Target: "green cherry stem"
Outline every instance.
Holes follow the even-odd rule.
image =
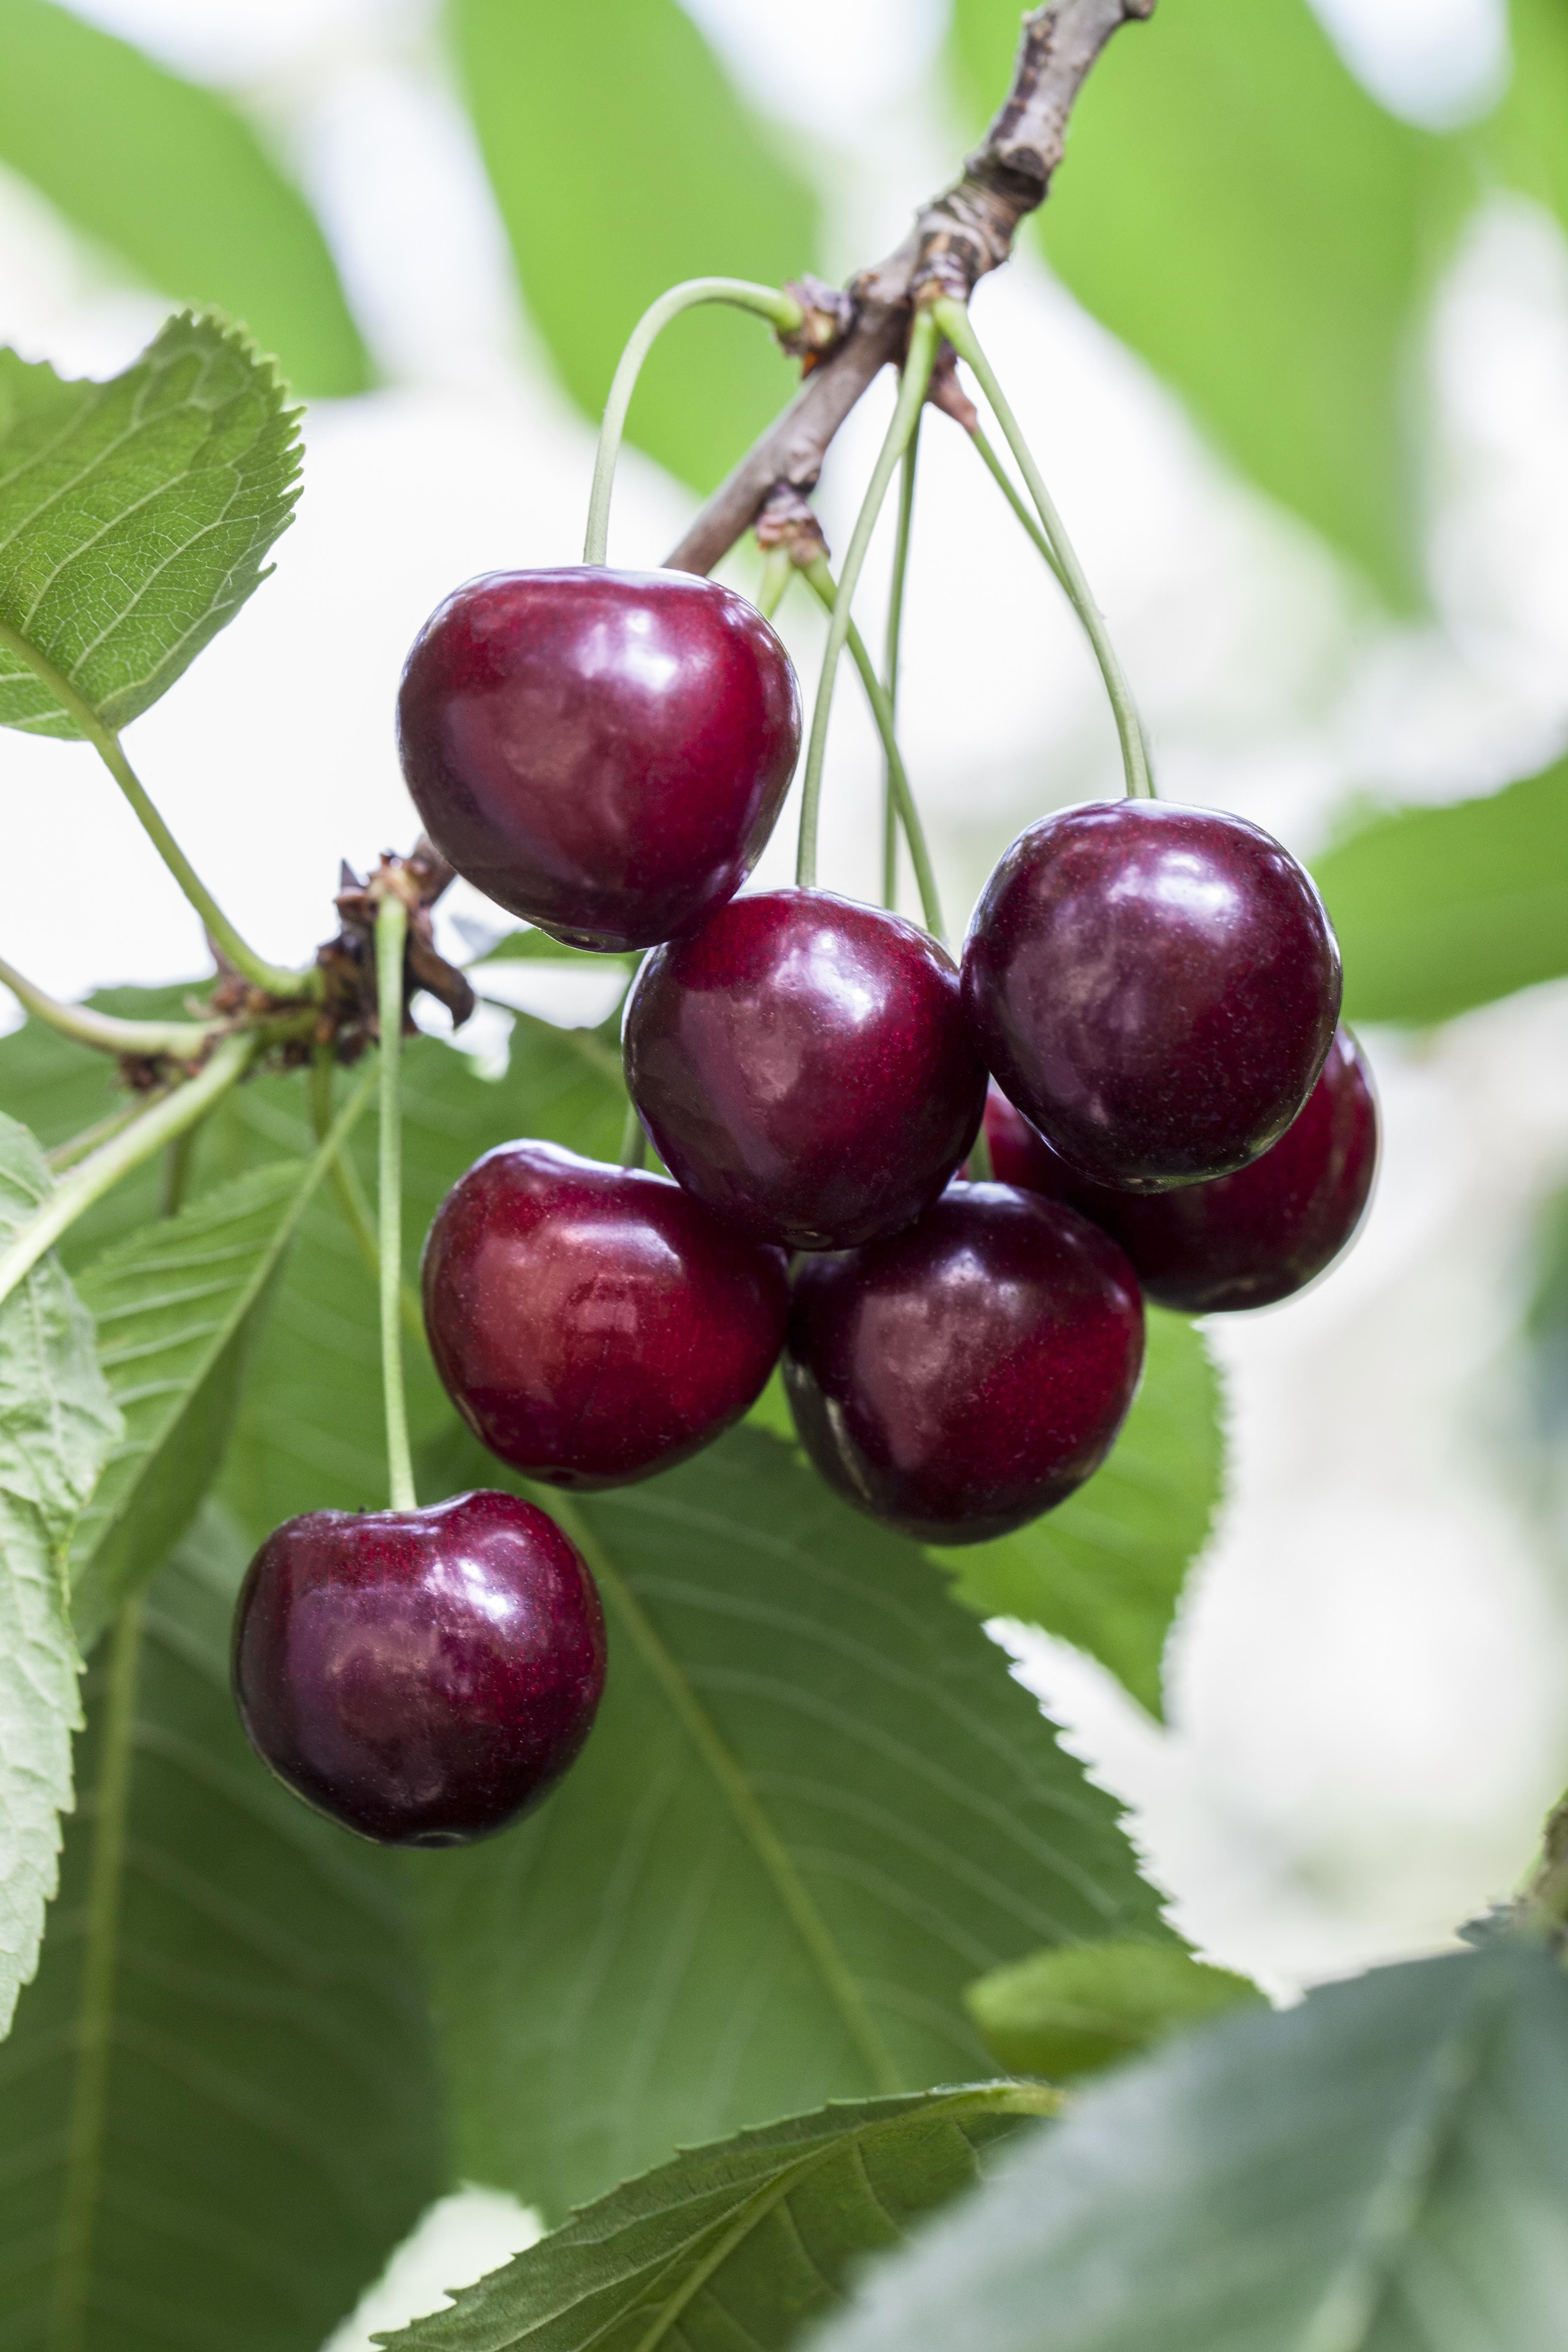
[[[397,892],[389,890],[378,906],[375,921],[378,1020],[381,1041],[378,1186],[380,1326],[390,1501],[395,1512],[417,1508],[409,1434],[402,1349],[401,1133],[401,1046],[405,1005],[405,953],[408,927],[408,908]]]
[[[910,541],[921,420],[918,415],[900,467],[900,484],[884,655],[884,681],[890,723],[896,723],[899,670],[906,577]],[[885,758],[883,822],[883,903],[889,910],[896,908],[898,869],[897,862],[898,816],[892,760]]]
[[[766,550],[756,599],[757,608],[771,622],[781,604],[795,569],[789,548],[780,545]]]
[[[1129,796],[1154,796],[1141,726],[1126,679],[1101,614],[1019,425],[972,327],[966,307],[950,298],[941,298],[931,306],[939,326],[978,380],[1016,461],[1059,564],[1063,585],[1082,624],[1101,670],[1118,730]]]
[[[232,1034],[219,1045],[196,1076],[173,1089],[72,1169],[16,1233],[0,1256],[0,1301],[4,1300],[71,1225],[121,1180],[201,1120],[243,1075],[263,1041],[255,1032]]]
[[[198,877],[133,770],[116,731],[105,725],[68,679],[21,635],[0,620],[0,645],[26,665],[58,702],[111,773],[176,883],[202,920],[211,939],[225,959],[243,976],[268,994],[295,999],[314,993],[321,984],[314,970],[301,971],[273,965],[258,955],[234,927]]]
[[[939,343],[939,326],[931,308],[922,308],[915,312],[894,416],[877,460],[849,542],[830,620],[813,717],[803,785],[796,878],[799,887],[813,887],[816,883],[821,786],[836,670],[848,636],[852,602],[887,490],[913,433],[926,394]]]
[[[100,1014],[89,1007],[60,1003],[37,986],[0,957],[0,981],[18,999],[26,1012],[60,1034],[84,1045],[114,1054],[192,1060],[199,1056],[227,1024],[221,1022],[207,1023],[143,1022]]]
[[[602,565],[607,561],[608,525],[615,475],[631,400],[644,362],[662,330],[686,310],[709,303],[728,304],[763,316],[779,331],[792,333],[805,322],[802,306],[782,289],[738,278],[709,277],[684,281],[668,289],[646,310],[630,335],[616,367],[604,410],[591,490],[584,554],[584,564]]]
[[[850,621],[846,643],[860,677],[883,748],[889,799],[909,846],[927,929],[940,941],[944,940],[944,926],[939,893],[930,851],[897,740],[891,700],[856,625]],[[842,594],[825,559],[817,558],[804,573],[826,611],[834,614]]]
[[[1003,492],[1016,517],[1059,583],[1066,589],[1066,578],[1057,554],[1037,520],[1029,509],[994,448],[982,430],[977,425],[969,436],[973,445]]]

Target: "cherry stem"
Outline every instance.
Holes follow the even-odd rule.
[[[71,1225],[121,1180],[202,1119],[243,1075],[263,1041],[256,1032],[234,1034],[219,1045],[197,1076],[170,1091],[76,1166],[19,1229],[0,1257],[0,1301],[4,1300]]]
[[[662,330],[685,310],[703,304],[722,303],[763,316],[779,332],[793,333],[805,323],[803,306],[784,290],[744,279],[710,276],[685,281],[670,289],[649,306],[633,330],[616,369],[604,410],[590,497],[584,555],[584,564],[601,565],[606,562],[608,526],[616,468],[624,436],[627,414],[642,366]]]
[[[999,486],[1016,517],[1059,583],[1066,589],[1066,579],[1057,553],[1036,518],[1031,512],[994,448],[982,430],[975,425],[969,436],[975,449]]]
[[[756,601],[758,610],[770,621],[773,618],[787,589],[795,569],[790,550],[786,546],[779,545],[766,550]]]
[[[401,1045],[405,1007],[405,954],[408,928],[408,908],[399,893],[390,889],[380,900],[375,918],[378,1020],[381,1045],[378,1187],[380,1323],[390,1500],[395,1512],[417,1509],[408,1426],[401,1334]]]
[[[98,1146],[122,1129],[149,1107],[149,1099],[132,1097],[110,1115],[46,1152],[46,1160],[52,1172],[59,1173],[74,1165]],[[155,1098],[161,1100],[168,1089],[161,1089]]]
[[[86,1006],[67,1004],[55,1000],[0,957],[0,980],[29,1013],[60,1034],[84,1045],[117,1055],[196,1059],[228,1025],[223,1023],[168,1023],[134,1021],[101,1014]]]
[[[891,702],[858,629],[851,620],[845,640],[863,685],[883,749],[889,799],[908,841],[927,929],[941,941],[946,935],[932,861],[896,737]],[[805,576],[829,614],[835,613],[842,593],[842,585],[837,588],[826,560],[820,557],[805,569]]]
[[[177,885],[201,919],[213,944],[233,968],[269,995],[298,999],[319,992],[320,981],[314,969],[301,971],[273,965],[258,955],[234,927],[195,871],[129,761],[117,733],[105,724],[68,679],[17,631],[0,620],[0,645],[25,663],[52,694],[112,774]]]
[[[893,419],[879,456],[850,540],[830,618],[814,713],[803,784],[796,877],[798,886],[810,888],[816,884],[821,785],[835,679],[838,660],[848,639],[852,602],[887,490],[913,433],[926,394],[939,343],[938,325],[931,308],[922,308],[915,313]]]
[[[346,1150],[338,1150],[330,1161],[329,1178],[342,1214],[373,1283],[380,1286],[380,1255],[374,1214],[353,1162]],[[333,1056],[331,1046],[318,1047],[312,1065],[310,1087],[311,1125],[319,1146],[326,1142],[331,1128]],[[417,1341],[423,1335],[423,1316],[418,1297],[411,1284],[400,1283],[400,1301],[404,1328]]]
[[[1082,624],[1100,668],[1117,725],[1129,796],[1154,797],[1141,725],[1126,679],[1103,619],[1064,527],[1011,408],[973,330],[966,307],[945,296],[931,305],[938,324],[978,381],[1013,452],[1059,565],[1062,583]]]
[[[899,506],[885,644],[884,679],[890,724],[896,724],[899,668],[906,577],[911,530],[921,419],[918,415],[901,462]],[[890,910],[896,909],[898,876],[898,812],[892,758],[885,756],[883,818],[883,904]]]

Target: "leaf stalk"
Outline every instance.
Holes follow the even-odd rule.
[[[263,1043],[257,1033],[238,1033],[222,1041],[197,1076],[173,1089],[83,1160],[48,1195],[0,1256],[0,1301],[4,1300],[76,1221],[125,1177],[205,1118],[240,1078]]]
[[[270,995],[297,999],[317,993],[320,983],[314,968],[298,971],[267,962],[243,939],[197,875],[130,763],[117,733],[105,724],[70,681],[21,634],[0,619],[0,644],[26,665],[54,697],[114,777],[174,879],[201,919],[213,943],[225,959],[249,982]]]

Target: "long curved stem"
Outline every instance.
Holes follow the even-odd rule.
[[[221,1034],[226,1024],[141,1022],[104,1015],[84,1006],[63,1003],[37,986],[0,957],[0,981],[16,997],[27,1012],[60,1034],[85,1045],[115,1054],[193,1059],[203,1053],[215,1036]]]
[[[316,992],[320,981],[313,968],[301,971],[270,964],[256,953],[234,927],[195,871],[129,761],[117,733],[103,723],[67,677],[20,634],[0,620],[0,644],[26,665],[52,694],[112,774],[176,883],[199,916],[215,945],[237,971],[269,994],[296,998]]]
[[[1056,552],[1037,518],[1032,514],[994,448],[982,430],[976,426],[967,436],[999,486],[1016,517],[1058,583],[1066,589],[1066,578]]]
[[[906,576],[910,541],[921,422],[918,415],[901,462],[900,495],[884,655],[884,683],[891,722],[896,724],[899,672]],[[898,816],[892,761],[885,759],[883,824],[883,904],[890,909],[896,908]]]
[[[400,1053],[405,1005],[404,965],[409,911],[401,897],[390,890],[377,908],[375,925],[379,1023],[381,1047],[378,1192],[380,1319],[390,1497],[393,1510],[406,1511],[417,1508],[408,1428],[401,1332],[401,1134]]]
[[[938,324],[977,378],[1011,447],[1060,566],[1062,582],[1088,635],[1101,671],[1115,718],[1130,796],[1154,796],[1141,726],[1126,679],[1105,624],[1060,519],[1012,410],[973,331],[966,308],[950,298],[942,298],[932,306]]]
[[[198,1076],[171,1091],[79,1165],[52,1192],[0,1255],[0,1301],[4,1300],[68,1228],[118,1182],[204,1118],[239,1079],[263,1041],[254,1033],[237,1033],[219,1045]]]
[[[631,401],[643,364],[662,330],[687,309],[708,303],[723,303],[759,314],[786,334],[801,327],[805,315],[799,303],[783,290],[743,279],[712,277],[686,280],[668,290],[647,310],[631,333],[616,371],[604,410],[590,498],[584,556],[585,564],[603,564],[606,560],[608,523],[616,468]]]
[[[821,783],[837,659],[847,643],[852,601],[885,496],[896,468],[908,446],[923,404],[940,338],[932,310],[921,309],[915,313],[893,419],[878,457],[845,558],[824,654],[803,782],[796,879],[801,887],[812,887],[816,880]]]
[[[932,862],[896,737],[892,704],[857,626],[850,621],[846,642],[863,685],[883,748],[889,799],[909,846],[927,929],[941,941],[945,938],[943,919]],[[826,560],[819,558],[805,571],[807,581],[828,613],[834,612],[839,594]]]

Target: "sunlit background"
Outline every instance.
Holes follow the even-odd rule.
[[[1234,1482],[1223,1522],[1173,1640],[1168,1727],[1143,1718],[1104,1673],[1058,1643],[1019,1636],[1027,1674],[1104,1782],[1131,1801],[1136,1834],[1198,1948],[1288,1993],[1314,1979],[1433,1945],[1517,1883],[1568,1769],[1568,1610],[1536,1366],[1521,1334],[1546,1206],[1568,1181],[1568,984],[1551,984],[1416,1037],[1367,1036],[1386,1116],[1385,1155],[1371,1223],[1348,1264],[1304,1300],[1212,1327],[1230,1382]],[[484,569],[576,560],[594,440],[521,309],[489,184],[420,0],[86,0],[78,12],[237,97],[311,194],[381,375],[380,389],[310,409],[305,499],[271,584],[130,737],[133,754],[177,833],[245,932],[275,959],[304,957],[326,929],[338,866],[412,837],[390,726],[399,661],[426,610],[458,580]],[[1545,764],[1568,741],[1568,247],[1543,208],[1481,186],[1413,368],[1428,407],[1430,618],[1394,624],[1312,533],[1229,471],[1167,391],[1053,283],[1033,248],[980,292],[975,314],[1112,623],[1151,729],[1163,792],[1255,816],[1310,857],[1354,798],[1436,802],[1490,789]],[[1061,601],[957,433],[937,417],[925,432],[905,652],[904,741],[956,926],[1007,840],[1047,806],[1118,788],[1114,740],[1097,677]],[[689,9],[823,202],[826,269],[840,276],[897,242],[913,203],[950,177],[968,130],[946,78],[940,0],[689,0]],[[190,975],[204,961],[196,925],[86,749],[0,738],[7,957],[57,993]],[[165,313],[21,181],[0,173],[0,338],[72,373],[125,365]],[[1489,106],[1509,70],[1496,0],[1319,0],[1342,54],[1387,109],[1425,126],[1459,125]],[[879,766],[864,715],[847,689],[837,706],[825,825],[825,879],[874,892]],[[518,2209],[489,2190],[445,2208],[374,2309],[384,2326],[519,2242]],[[632,451],[616,491],[612,559],[657,563],[695,506],[692,492]],[[880,386],[835,447],[819,505],[840,551],[891,395]],[[802,592],[780,619],[808,683],[822,637]],[[469,1048],[492,1065],[505,1051],[505,1015],[484,1014]],[[794,847],[786,816],[759,880],[783,879]],[[603,1008],[557,996],[547,1010],[585,1019]]]

